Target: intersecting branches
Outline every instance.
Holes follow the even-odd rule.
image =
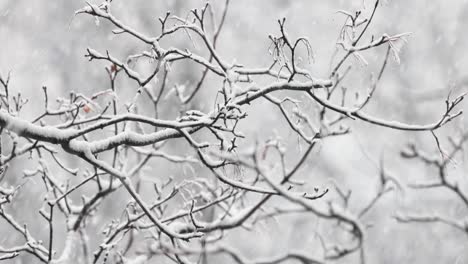
[[[468,193],[462,178],[455,178],[449,177],[448,168],[451,163],[455,163],[457,156],[463,151],[463,145],[468,141],[468,133],[464,132],[458,139],[449,137],[450,149],[447,153],[441,147],[438,142],[439,154],[431,155],[419,149],[416,145],[412,144],[408,145],[407,149],[401,152],[402,157],[409,159],[416,159],[430,167],[434,168],[437,172],[435,179],[425,182],[411,183],[409,187],[416,190],[429,190],[443,188],[448,190],[458,198],[466,209],[468,209]],[[429,223],[434,222],[438,222],[446,224],[458,229],[467,234],[468,234],[468,216],[466,216],[462,219],[458,220],[438,214],[406,213],[402,212],[395,216],[398,221],[406,223],[417,222]]]
[[[348,210],[349,195],[337,189],[342,199],[338,201],[323,201],[331,190],[315,186],[304,191],[305,186],[296,180],[319,143],[327,139],[347,134],[352,131],[342,123],[347,119],[363,121],[392,129],[433,132],[461,114],[453,112],[464,96],[446,100],[446,110],[437,122],[426,125],[415,125],[378,118],[363,112],[378,87],[391,54],[398,60],[399,42],[406,41],[407,33],[392,35],[385,34],[364,44],[359,43],[374,17],[379,1],[375,5],[369,18],[361,20],[361,13],[340,12],[347,17],[338,44],[346,52],[327,78],[315,77],[302,62],[300,56],[305,50],[309,64],[314,60],[312,44],[306,37],[291,39],[285,25],[286,19],[278,20],[280,36],[270,35],[272,61],[269,66],[249,67],[227,60],[216,45],[226,19],[230,1],[225,0],[218,22],[214,6],[208,3],[199,9],[192,9],[184,19],[168,12],[160,19],[160,34],[149,36],[127,25],[111,13],[112,1],[108,0],[99,5],[89,3],[75,14],[86,14],[106,21],[116,27],[112,34],[128,34],[144,45],[146,49],[122,59],[112,55],[112,51],[101,52],[87,47],[87,59],[105,61],[109,87],[89,95],[71,91],[68,98],[58,97],[54,106],[44,85],[44,108],[31,122],[20,118],[18,114],[27,102],[20,95],[11,96],[10,77],[0,79],[2,85],[0,119],[2,138],[0,142],[0,168],[7,170],[9,163],[26,154],[39,164],[36,169],[23,171],[25,178],[40,177],[44,186],[45,201],[39,212],[48,224],[48,247],[43,246],[5,210],[13,201],[21,186],[3,187],[4,171],[0,179],[0,214],[26,241],[26,245],[10,248],[0,248],[0,259],[14,258],[21,252],[31,253],[44,263],[70,263],[76,254],[69,254],[76,244],[87,247],[86,229],[90,222],[101,220],[108,223],[97,249],[93,250],[92,263],[126,261],[132,258],[146,262],[154,256],[161,256],[179,263],[193,263],[196,256],[226,254],[239,263],[279,263],[294,259],[306,263],[322,263],[359,252],[363,255],[365,232],[361,219],[397,182],[381,168],[379,187],[376,195],[359,213]],[[241,229],[252,230],[260,220],[290,212],[311,214],[336,224],[340,232],[351,235],[351,239],[343,243],[324,237],[324,255],[319,257],[291,250],[273,258],[250,261],[225,242],[227,233]],[[263,99],[279,110],[282,120],[298,138],[299,154],[294,164],[290,165],[288,141],[278,137],[256,140],[253,150],[245,151],[252,136],[240,130],[251,112],[249,106]],[[353,106],[348,106],[345,89],[338,93],[350,68],[341,73],[341,65],[352,55],[365,62],[360,52],[388,44],[381,68],[362,100],[356,100]],[[197,82],[188,85],[175,74],[172,65],[192,61],[202,70]],[[126,203],[115,205],[121,213],[120,217],[102,220],[101,208],[120,189],[128,195]],[[185,33],[188,41],[204,48],[206,52],[199,54],[187,48],[182,49],[174,45],[165,46],[163,40],[173,38],[180,33]],[[57,234],[57,214],[62,214],[66,220],[65,250],[60,254],[54,251]],[[216,96],[209,110],[199,110],[194,102],[206,92]],[[176,164],[178,177],[167,176],[163,169],[151,164],[153,160]],[[269,210],[270,201],[279,198],[296,209]],[[135,81],[134,96],[127,96],[131,86],[122,91],[120,77]],[[181,137],[185,148],[180,155],[167,143]],[[147,60],[152,64],[147,76],[137,70],[141,60]],[[466,204],[467,198],[457,185],[451,185],[441,176],[442,182],[458,194]],[[80,159],[85,165],[75,168],[70,167],[62,156]],[[213,73],[215,85],[207,91],[200,89],[206,85],[209,73]],[[1,141],[10,140],[11,150],[2,149]],[[431,163],[441,168],[446,166],[445,160]],[[145,103],[149,100],[153,108],[149,113]],[[308,111],[310,103],[319,108]],[[421,157],[414,149],[411,157]],[[336,103],[336,95],[341,96],[341,103]],[[306,103],[297,98],[306,98]]]
[[[281,74],[281,69],[285,68],[289,73],[288,81],[292,81],[295,75],[298,74],[311,78],[309,73],[305,70],[299,68],[297,64],[297,56],[296,54],[300,44],[304,46],[307,52],[308,63],[310,63],[314,58],[311,44],[307,38],[303,37],[296,39],[294,42],[290,39],[285,30],[285,25],[286,19],[278,20],[280,28],[281,36],[279,37],[269,36],[272,43],[270,48],[270,52],[276,62],[278,62],[281,66],[278,74]],[[287,51],[291,52],[290,53],[290,58],[288,58]]]

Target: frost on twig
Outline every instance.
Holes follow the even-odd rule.
[[[417,188],[446,187],[468,205],[467,195],[457,182],[447,179],[444,168],[461,148],[455,140],[452,152],[443,149],[435,132],[460,115],[457,109],[464,97],[446,98],[445,109],[438,119],[429,124],[411,124],[375,116],[365,106],[373,100],[391,55],[399,63],[401,45],[407,41],[409,33],[376,35],[366,39],[379,5],[377,0],[367,16],[360,12],[338,11],[346,18],[336,45],[343,54],[332,66],[328,77],[309,70],[316,57],[313,40],[303,36],[293,37],[294,26],[284,18],[277,21],[278,33],[264,36],[270,40],[269,64],[248,66],[231,58],[217,45],[231,2],[226,0],[219,10],[209,2],[180,16],[167,12],[160,17],[153,35],[141,32],[113,13],[112,0],[98,4],[88,3],[74,15],[90,16],[113,27],[117,40],[123,33],[139,43],[129,56],[110,50],[87,48],[84,52],[89,62],[103,61],[108,85],[91,92],[70,92],[68,97],[52,99],[48,87],[43,86],[43,104],[34,119],[26,120],[20,112],[28,102],[20,93],[14,95],[10,74],[1,77],[0,144],[0,188],[0,215],[23,241],[12,248],[0,246],[0,260],[17,258],[21,254],[30,254],[43,263],[101,263],[147,263],[159,257],[179,263],[196,263],[197,256],[204,260],[209,255],[227,255],[239,263],[278,263],[293,260],[309,263],[326,263],[359,253],[360,261],[365,262],[366,225],[364,219],[384,195],[395,189],[402,189],[402,184],[380,163],[378,190],[370,201],[359,205],[359,211],[350,206],[351,192],[316,184],[314,178],[301,179],[310,160],[318,160],[318,145],[330,139],[351,133],[351,126],[358,122],[404,131],[431,131],[442,157],[428,157],[413,145],[401,155],[405,158],[417,159],[439,170],[439,178],[435,183],[410,186]],[[331,225],[337,236],[329,236],[330,230],[316,230],[322,246],[321,253],[288,250],[271,256],[250,259],[229,244],[229,234],[243,230],[254,231],[263,221],[294,213],[313,216]],[[23,185],[9,186],[5,178],[15,176],[6,168],[23,155],[36,164],[17,174],[42,185],[44,201],[39,213],[47,225],[47,238],[40,240],[10,212]],[[345,76],[356,73],[343,65],[357,63],[368,65],[366,52],[381,46],[387,47],[380,70],[372,79],[363,100],[352,98],[346,93]],[[297,141],[295,146],[288,145],[290,140],[279,137],[258,138],[245,127],[252,125],[261,126],[266,114],[276,120],[278,128],[284,127]],[[460,229],[466,228],[466,224],[439,216],[421,217],[399,215],[399,221],[442,221]],[[175,64],[190,64],[200,70],[195,83],[175,74]],[[87,232],[97,223],[104,227],[91,244]],[[277,112],[259,114],[255,108],[264,102]],[[181,36],[191,45],[184,49],[171,44]],[[2,144],[6,138],[10,141],[6,149]],[[195,103],[212,97],[212,102]],[[66,225],[66,237],[59,228]],[[65,249],[57,251],[62,241]]]

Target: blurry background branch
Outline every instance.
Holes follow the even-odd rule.
[[[31,103],[14,85],[16,80],[10,73],[0,76],[1,91],[0,128],[0,215],[7,224],[6,232],[22,238],[21,242],[0,241],[0,260],[33,257],[35,262],[54,263],[210,263],[224,257],[235,263],[280,263],[295,260],[302,263],[367,262],[374,242],[368,232],[372,228],[373,212],[388,201],[386,193],[401,194],[405,188],[383,157],[378,165],[377,185],[357,193],[333,179],[333,186],[319,179],[330,178],[331,170],[311,170],[309,164],[327,165],[323,159],[329,142],[339,142],[359,126],[365,126],[369,133],[377,129],[430,133],[440,155],[429,155],[412,144],[402,154],[403,158],[421,161],[439,172],[435,182],[410,184],[409,188],[421,189],[448,188],[468,208],[468,196],[461,180],[449,178],[447,169],[462,151],[467,135],[448,139],[449,150],[437,134],[463,114],[459,107],[465,96],[446,96],[445,105],[432,122],[403,119],[395,122],[388,111],[380,118],[373,104],[380,104],[378,95],[391,59],[399,64],[402,45],[406,43],[411,33],[378,33],[373,26],[383,5],[377,0],[367,9],[337,12],[336,16],[344,18],[328,73],[314,69],[317,58],[316,43],[306,36],[295,37],[301,28],[285,18],[277,19],[276,34],[262,34],[269,42],[266,60],[258,56],[244,63],[240,54],[231,54],[219,46],[233,3],[227,0],[220,4],[209,2],[182,15],[165,12],[149,30],[141,29],[120,15],[122,7],[111,0],[99,4],[89,2],[75,13],[74,22],[90,17],[107,31],[98,34],[109,46],[82,49],[92,67],[104,67],[106,83],[91,91],[76,92],[66,86],[67,96],[59,96],[50,85],[39,83],[43,100],[40,108],[27,109]],[[304,239],[304,251],[286,245],[279,253],[274,242],[274,255],[237,249],[243,245],[235,242],[235,238],[251,236],[266,226],[272,228],[271,219],[281,224],[278,229],[297,230],[293,222],[278,219],[298,214],[298,219],[312,219],[316,225]],[[423,215],[402,213],[395,217],[401,222],[441,222],[466,232],[468,223],[437,214]],[[33,216],[41,215],[42,232],[30,228],[31,219],[11,212],[19,206],[28,209]],[[131,40],[132,51],[122,51],[112,45],[118,39]],[[20,203],[24,196],[41,201],[41,209]],[[28,165],[15,170],[9,169],[26,159]],[[275,120],[270,130],[261,125],[270,119]],[[195,78],[187,77],[194,69],[201,74]],[[343,158],[334,156],[332,168]],[[233,46],[248,39],[234,39]],[[376,140],[368,136],[365,141],[374,144]],[[23,191],[35,185],[35,192]],[[352,176],[351,172],[341,171],[344,176]],[[180,73],[178,67],[191,67]],[[360,161],[355,166],[364,166],[366,162]],[[363,195],[369,198],[364,202],[360,199]]]

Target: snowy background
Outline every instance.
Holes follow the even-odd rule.
[[[43,104],[42,85],[49,88],[51,98],[68,95],[70,91],[91,94],[108,84],[103,62],[90,62],[84,57],[87,46],[100,51],[109,50],[115,56],[123,58],[145,47],[126,35],[113,35],[109,23],[102,21],[98,24],[89,15],[74,16],[74,12],[85,5],[85,1],[0,0],[0,73],[12,72],[12,88],[31,101],[22,112],[23,118],[31,119],[37,116]],[[413,32],[400,53],[401,64],[391,60],[378,89],[367,110],[377,116],[413,123],[428,123],[438,119],[445,107],[444,101],[450,90],[456,95],[468,91],[468,61],[466,29],[468,25],[468,0],[432,1],[419,0],[409,1],[390,0],[380,6],[368,34]],[[306,36],[310,39],[316,61],[309,69],[317,76],[327,76],[343,17],[337,10],[370,9],[374,3],[366,0],[314,1],[261,0],[257,1],[237,0],[231,2],[225,26],[219,38],[218,49],[226,58],[247,65],[268,65],[269,34],[278,32],[277,19],[286,16],[288,33],[293,37]],[[313,186],[331,189],[331,182],[336,182],[345,189],[352,190],[350,209],[360,210],[375,193],[379,170],[378,163],[383,154],[386,169],[404,184],[422,179],[435,178],[437,172],[417,162],[401,159],[400,152],[408,142],[413,142],[430,153],[438,154],[433,136],[428,132],[401,132],[357,122],[348,122],[353,132],[349,135],[324,141],[317,156],[301,175]],[[468,208],[460,202],[454,194],[443,189],[397,192],[384,197],[363,220],[368,226],[365,246],[369,263],[468,263],[468,234],[445,225],[437,224],[400,224],[393,217],[396,211],[435,212],[457,219],[468,218]],[[267,256],[283,249],[303,249],[311,253],[320,243],[314,233],[323,223],[313,217],[290,215],[252,232],[243,231],[229,237],[232,244],[247,255]],[[113,13],[123,21],[140,31],[151,34],[159,31],[157,18],[164,15],[167,10],[182,17],[192,8],[203,6],[204,1],[151,1],[139,0],[127,1],[115,0],[112,6]],[[278,122],[277,112],[266,103],[254,107],[242,128],[248,136],[267,138],[277,134],[286,139],[288,150],[293,153],[295,140],[285,123]],[[47,238],[48,232],[37,213],[42,203],[44,190],[39,179],[35,179],[24,187],[10,212],[23,221],[40,237]],[[364,54],[370,65],[352,69],[357,72],[347,83],[351,91],[369,82],[369,74],[376,71],[386,48],[379,48]],[[188,83],[197,80],[200,71],[192,64],[178,66],[174,70],[173,82]],[[451,176],[459,179],[461,188],[468,192],[467,167],[459,155],[448,169]],[[21,170],[36,166],[25,158],[12,164],[7,180],[12,184],[21,182]],[[465,125],[462,118],[437,131],[444,146],[447,135],[457,135]],[[0,219],[0,244],[14,244],[18,238]],[[213,95],[208,87],[198,95],[192,107],[204,110]],[[110,217],[120,213],[112,208],[119,208],[118,201],[123,192],[116,192],[103,209]],[[176,174],[178,168],[173,165],[154,163],[161,175]],[[122,97],[135,88],[135,83],[124,79],[119,82]],[[98,234],[108,219],[89,224],[90,234]],[[338,260],[338,263],[353,263],[354,257]],[[91,247],[96,247],[100,240],[91,236]],[[24,263],[33,263],[29,257],[23,257]],[[70,158],[68,162],[76,166],[80,164]],[[181,37],[179,45],[188,45]],[[174,118],[168,109],[166,118]],[[332,191],[327,199],[332,199],[335,195]],[[174,145],[174,151],[184,152]]]

